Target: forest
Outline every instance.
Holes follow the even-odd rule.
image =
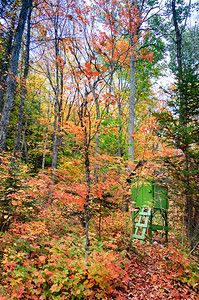
[[[199,299],[199,87],[199,53],[198,2],[189,0],[0,0],[0,300],[101,299],[134,300],[163,299]]]

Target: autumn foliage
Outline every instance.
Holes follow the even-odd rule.
[[[199,251],[198,156],[198,58],[192,47],[197,44],[197,31],[185,29],[188,17],[191,10],[180,1],[174,0],[166,4],[163,19],[158,1],[96,0],[89,1],[59,0],[39,1],[1,1],[0,6],[0,300],[101,299],[138,299],[198,299],[199,287],[199,275],[198,258]],[[152,241],[150,237],[149,223],[140,225],[140,229],[147,227],[143,242],[134,237],[135,223],[141,215],[134,192],[149,187],[164,187],[165,200],[169,205],[164,212],[169,224],[164,223],[162,206],[154,217],[155,221],[160,222],[162,227],[153,231]],[[164,78],[172,72],[172,84],[160,88],[159,77]],[[155,193],[149,192],[150,196],[147,211],[155,210]],[[168,241],[164,239],[165,224],[169,230]],[[168,52],[170,56],[169,67],[167,56]],[[175,38],[181,33],[180,39]],[[193,44],[192,35],[196,40]]]

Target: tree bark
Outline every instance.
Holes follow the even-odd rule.
[[[95,100],[96,114],[97,120],[101,121],[100,120],[100,108],[99,104],[98,97],[95,91],[95,87],[93,86],[92,85],[91,90]],[[95,146],[95,156],[97,157],[99,150],[100,134],[100,132],[98,132],[96,133]],[[98,182],[99,172],[99,167],[97,161],[95,162],[94,171],[94,178],[96,182]]]
[[[179,84],[182,79],[182,33],[179,28],[177,17],[176,6],[176,0],[172,0],[172,6],[173,24],[174,22],[176,41],[175,39],[176,49],[177,67],[177,74],[178,82]],[[179,113],[179,120],[180,124],[182,124],[184,123],[183,104],[183,98],[182,91],[179,91],[180,93]],[[186,119],[186,116],[185,117]]]
[[[15,137],[15,141],[13,153],[13,157],[16,158],[16,156],[19,150],[19,146],[20,140],[23,124],[23,117],[25,102],[27,92],[26,85],[26,81],[28,76],[29,68],[29,62],[30,42],[30,35],[31,23],[30,25],[31,20],[32,4],[32,0],[30,0],[30,4],[28,18],[28,25],[27,32],[26,45],[25,62],[24,75],[22,81],[21,94],[20,111],[19,109],[18,122],[17,129]]]
[[[85,167],[86,183],[87,192],[86,199],[86,203],[84,204],[85,218],[86,223],[85,230],[86,237],[85,246],[85,253],[86,265],[88,265],[88,261],[87,261],[89,254],[89,248],[90,244],[89,235],[89,231],[90,211],[90,187],[91,183],[90,168],[89,152],[91,137],[91,123],[90,116],[89,112],[87,108],[88,101],[87,96],[88,98],[88,93],[86,89],[85,94],[85,96],[80,109],[79,113],[79,118],[81,125],[81,126],[84,130],[84,163]],[[84,119],[86,114],[87,113],[89,117],[88,123],[89,121],[89,125],[88,128],[85,122],[84,124]]]
[[[84,142],[85,150],[85,161],[86,177],[87,189],[87,193],[86,200],[87,202],[85,206],[86,222],[86,235],[85,250],[85,254],[87,259],[89,255],[89,248],[90,244],[89,237],[89,224],[90,218],[89,214],[90,208],[90,203],[89,205],[90,199],[89,200],[90,194],[90,174],[89,157],[89,146],[87,138],[87,132],[85,127],[84,137],[85,143]]]
[[[130,89],[129,108],[129,120],[128,137],[129,135],[128,144],[128,152],[129,160],[132,161],[134,160],[134,139],[132,135],[134,134],[134,130],[135,114],[135,91],[136,87],[135,74],[135,57],[131,52],[130,57]],[[132,43],[131,41],[131,46],[133,46]]]
[[[132,7],[129,6],[129,32],[130,52],[130,87],[129,108],[129,117],[128,138],[128,153],[129,159],[130,161],[134,161],[134,140],[133,133],[134,135],[135,118],[135,95],[136,87],[135,68],[135,63],[136,61],[134,52],[134,48],[135,44],[133,40],[134,37],[137,36],[139,30],[139,26],[137,24],[135,28],[132,27],[133,19],[132,13],[131,11]],[[131,6],[135,5],[134,1],[131,1]]]
[[[52,177],[51,175],[52,184],[54,184],[55,176],[55,171],[57,166],[58,152],[58,111],[59,93],[59,68],[58,64],[59,50],[58,31],[58,22],[57,18],[54,25],[55,29],[55,54],[56,64],[55,62],[56,70],[56,92],[55,96],[54,113],[54,131],[53,148],[52,167]]]
[[[180,31],[178,24],[177,18],[177,14],[175,4],[176,4],[176,0],[172,0],[172,7],[173,21],[175,29],[176,41],[175,40],[176,46],[176,51],[178,70],[178,77],[181,78],[182,76],[182,53],[181,49],[182,45],[182,33]]]
[[[7,86],[5,98],[4,105],[1,118],[0,129],[0,151],[1,153],[4,149],[5,143],[10,117],[10,115],[13,104],[14,93],[16,84],[16,79],[18,67],[19,56],[21,45],[22,37],[24,30],[25,24],[27,17],[28,10],[30,5],[30,1],[24,0],[23,1],[22,6],[19,17],[19,20],[15,36],[10,65],[9,73],[7,79]]]
[[[119,122],[118,131],[119,135],[118,140],[118,156],[121,157],[122,157],[122,151],[123,153],[122,149],[123,150],[121,145],[122,141],[122,131],[121,120],[122,112],[121,107],[121,103],[118,103],[118,112]]]
[[[2,113],[3,107],[3,100],[5,92],[7,75],[8,71],[10,58],[12,50],[12,44],[14,33],[14,28],[16,17],[17,5],[17,1],[15,1],[13,7],[13,12],[11,20],[10,28],[8,33],[6,47],[5,56],[2,68],[0,72],[0,78],[1,76],[0,83],[0,114]]]
[[[83,116],[81,113],[81,126],[84,127],[84,146],[85,150],[84,154],[85,160],[85,164],[86,182],[87,188],[86,203],[84,206],[85,210],[86,220],[86,237],[85,248],[86,264],[88,265],[87,259],[89,255],[89,248],[90,244],[89,235],[89,230],[90,212],[90,186],[91,182],[90,173],[90,165],[89,156],[90,138],[90,132],[87,132],[87,128],[86,125],[83,124]],[[87,101],[86,103],[85,112],[87,109]]]
[[[186,160],[186,197],[186,208],[187,220],[187,224],[188,236],[190,244],[190,249],[194,248],[193,247],[193,241],[194,227],[193,220],[194,222],[193,213],[193,206],[194,206],[192,194],[191,196],[190,192],[190,176],[189,172],[190,172],[189,168],[189,164],[188,149],[187,150],[185,154]]]

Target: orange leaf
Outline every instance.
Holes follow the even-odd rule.
[[[39,256],[39,259],[41,263],[45,263],[45,261],[46,257],[44,256]]]

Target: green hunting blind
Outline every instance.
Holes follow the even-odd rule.
[[[141,183],[140,185],[138,181],[137,186],[134,185],[132,188],[132,201],[133,199],[136,203],[137,208],[148,207],[152,207],[159,210],[163,209],[168,210],[168,205],[169,207],[167,195],[168,194],[166,185],[164,185],[164,186],[159,183],[154,182],[148,183]]]
[[[134,221],[133,226],[133,233],[132,237],[143,241],[148,228],[150,243],[152,240],[152,232],[158,230],[165,234],[167,243],[168,239],[168,210],[169,206],[168,199],[168,190],[167,186],[168,180],[158,175],[161,173],[159,171],[158,173],[157,179],[153,180],[143,181],[136,176],[131,180],[132,184],[132,203],[139,210],[135,213],[133,209],[133,220],[138,219],[138,221]]]

